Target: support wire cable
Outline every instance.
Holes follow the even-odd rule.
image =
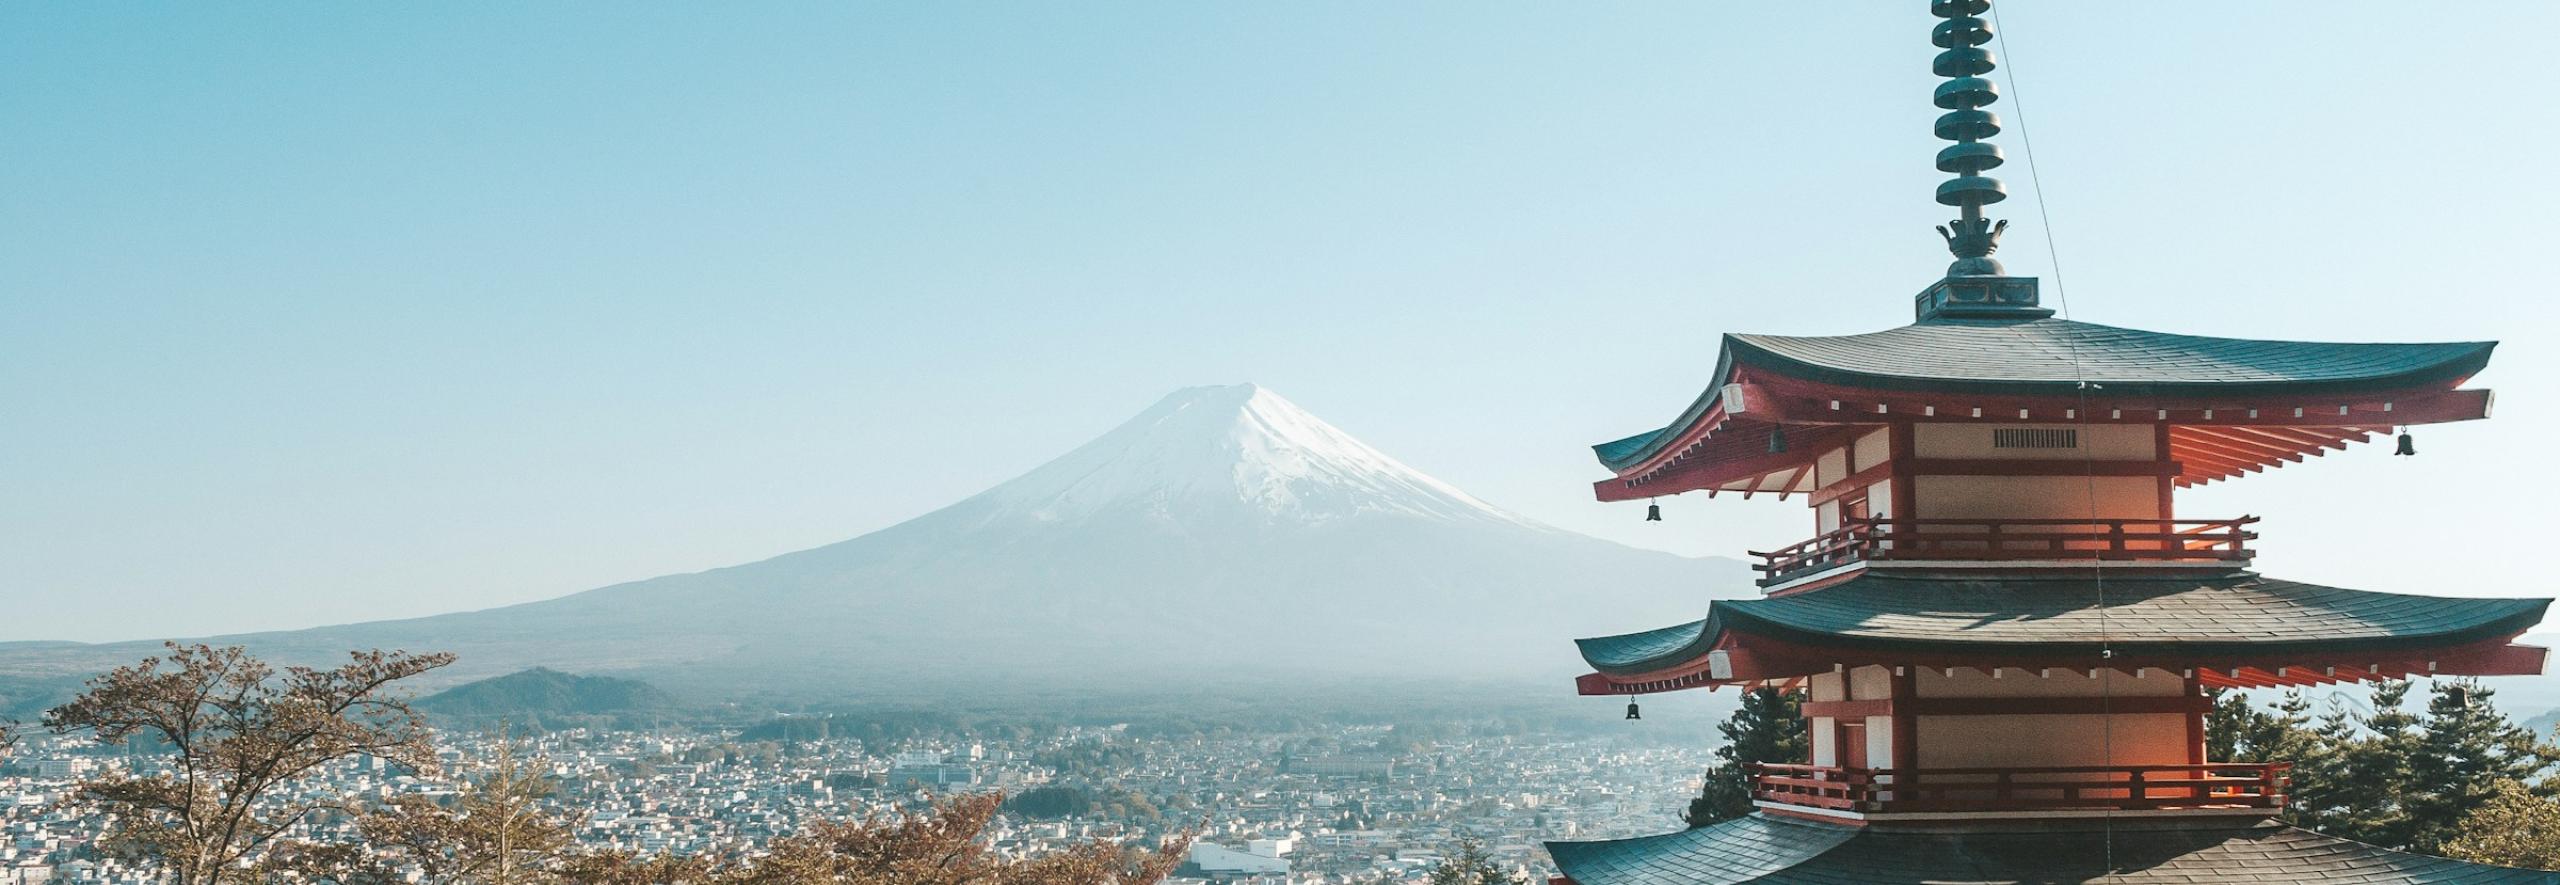
[[[2027,121],[2017,59],[2006,41],[2007,29],[1996,3],[1990,5],[1994,38],[2007,62],[2001,69],[2008,84],[2017,133],[2024,156],[2055,281],[2056,298],[2061,318],[2067,321],[2072,315],[2061,257]],[[2110,769],[2116,760],[2113,742],[2112,685],[2115,674],[2105,579],[2106,561],[2103,556],[2092,559],[2092,581],[2097,610],[2101,663],[2090,672],[2099,674],[2102,758]],[[2077,396],[2076,423],[2085,432],[2090,426],[2091,389],[2098,387],[2089,381],[2077,338],[2065,333],[2066,351],[2072,366]],[[2084,489],[2091,526],[2099,524],[2095,458],[2085,443],[2082,449]],[[2109,807],[2101,812],[2105,876],[2115,876],[2115,809]],[[2128,786],[2128,799],[2139,799],[2134,786]]]

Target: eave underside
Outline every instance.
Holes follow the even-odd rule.
[[[1666,427],[1593,447],[1602,462],[1623,480],[1651,474],[1713,428],[1724,384],[1783,378],[1803,385],[1864,394],[1877,405],[1907,404],[1909,415],[1932,405],[1965,409],[1997,402],[2074,403],[2095,408],[2184,411],[2187,406],[2304,409],[2303,418],[2315,417],[2313,404],[2351,405],[2385,393],[2414,394],[2451,391],[2487,364],[2495,342],[2417,343],[2329,343],[2220,338],[2172,334],[2051,319],[1926,322],[1861,335],[1812,336],[1724,335],[1708,390]],[[2363,429],[2429,422],[2401,415],[2373,420],[2326,421],[2329,426]]]
[[[2185,488],[2304,462],[2407,426],[2487,418],[2494,398],[2487,390],[2393,389],[2294,395],[2279,390],[2248,399],[2228,396],[2126,397],[2099,388],[2072,397],[1881,391],[1813,382],[1737,364],[1685,422],[1600,448],[1617,475],[1594,484],[1600,500],[1628,500],[1694,491],[1789,495],[1814,491],[1812,462],[1823,452],[1871,430],[1909,422],[1976,422],[1990,424],[2167,425],[2169,440],[2165,459],[2178,467],[2173,481]],[[1608,451],[1621,451],[1625,459],[1612,463]],[[1781,434],[1784,447],[1771,444]]]
[[[1797,646],[1742,634],[1731,634],[1691,665],[1631,676],[1592,672],[1576,679],[1577,693],[1597,696],[1634,695],[1726,686],[1801,690],[1814,675],[1872,666],[1989,673],[2022,672],[2031,676],[2065,672],[2083,676],[2107,669],[2137,678],[2159,673],[2193,680],[2214,688],[2295,687],[2440,676],[2517,676],[2542,674],[2549,654],[2545,648],[2512,644],[2512,637],[2462,645],[2383,651],[2303,649],[2209,654],[2174,649],[2130,650],[2119,652],[2039,652],[1959,646],[1930,651],[1865,651]]]
[[[1641,694],[1703,687],[1793,685],[1812,675],[1863,666],[1977,669],[2166,671],[2213,686],[2252,687],[2306,685],[2430,675],[2527,675],[2541,673],[2547,652],[2511,640],[2540,621],[2550,601],[2537,599],[2458,599],[2369,592],[2267,579],[2243,571],[2207,577],[2105,579],[2083,569],[2080,577],[2022,578],[1866,574],[1824,589],[1763,599],[1717,601],[1705,620],[1638,633],[1576,641],[1595,671],[1577,681],[1582,694]]]

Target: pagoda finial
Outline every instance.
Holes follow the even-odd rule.
[[[1982,207],[2007,198],[2002,183],[1983,174],[2005,162],[2000,148],[1984,141],[2001,131],[1999,118],[1983,108],[1999,100],[1995,83],[1983,77],[1997,67],[1991,51],[1983,47],[1994,39],[1992,23],[1981,16],[1990,11],[1992,0],[1930,0],[1931,13],[1942,21],[1933,28],[1932,42],[1942,50],[1934,59],[1933,72],[1947,79],[1935,88],[1934,103],[1947,111],[1935,121],[1935,134],[1954,143],[1937,153],[1936,168],[1956,176],[1937,186],[1937,203],[1960,208],[1961,216],[1937,228],[1956,258],[1942,278],[1922,291],[1915,299],[1915,318],[1920,321],[1975,319],[2041,319],[2055,312],[2040,306],[2037,279],[2007,276],[2001,264],[1992,258],[2008,222],[1986,219]]]
[[[1947,269],[1950,277],[2003,275],[2003,267],[1992,256],[2007,222],[1985,219],[1982,207],[2006,199],[2005,187],[1998,180],[1981,174],[2005,162],[1999,147],[1983,141],[2001,132],[1999,118],[1983,108],[1999,100],[1995,83],[1983,77],[1997,67],[1992,53],[1982,46],[1993,39],[1992,24],[1979,16],[1990,10],[1991,0],[1931,0],[1931,13],[1944,20],[1933,28],[1932,43],[1943,50],[1934,59],[1933,72],[1948,79],[1935,89],[1934,104],[1948,111],[1936,120],[1936,136],[1955,143],[1937,153],[1936,168],[1956,175],[1936,188],[1937,203],[1960,208],[1962,216],[1938,228],[1957,260]]]

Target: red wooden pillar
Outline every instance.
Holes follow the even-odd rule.
[[[2187,715],[2187,738],[2189,765],[2206,764],[2206,722],[2210,708],[2199,703]],[[2192,698],[2202,697],[2204,693],[2200,680],[2189,676],[2185,681],[2185,693]]]
[[[1890,444],[1889,448],[1892,467],[1891,487],[1893,496],[1891,512],[1875,515],[1897,519],[1911,519],[1919,516],[1915,498],[1914,460],[1916,456],[1916,433],[1914,424],[1907,420],[1898,420],[1891,425]]]
[[[2165,472],[2160,475],[2158,485],[2158,518],[2164,520],[2175,520],[2174,493],[2177,473]],[[2173,462],[2170,426],[2164,422],[2155,426],[2156,460],[2164,463]],[[2174,533],[2176,529],[2175,525],[2167,525],[2163,531]]]
[[[1916,746],[1916,716],[1912,711],[1916,709],[1916,669],[1910,666],[1902,666],[1895,669],[1891,685],[1892,714],[1891,758],[1885,761],[1884,767],[1908,769],[1917,767]]]

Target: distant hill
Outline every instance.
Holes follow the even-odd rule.
[[[12,720],[29,722],[38,720],[46,709],[69,700],[80,692],[87,676],[79,673],[58,673],[49,675],[13,679],[0,677],[0,723]],[[12,644],[0,644],[0,655],[5,655]]]
[[[1491,505],[1377,450],[1264,388],[1242,385],[1180,390],[1099,438],[1023,475],[926,515],[850,540],[739,566],[645,580],[507,608],[216,639],[282,664],[341,662],[352,648],[456,652],[458,663],[419,680],[428,691],[535,667],[634,678],[689,696],[769,709],[854,700],[889,705],[961,701],[991,707],[1074,704],[1101,697],[1450,696],[1455,692],[1569,698],[1583,665],[1570,641],[1703,618],[1711,599],[1753,595],[1744,563],[1642,550],[1544,525]],[[157,642],[0,645],[0,687],[86,675],[155,653]],[[929,433],[918,435],[917,458],[935,456]],[[1524,452],[1522,458],[1575,459],[1575,452]]]
[[[2560,729],[2560,708],[2544,711],[2521,720],[2520,725],[2546,741],[2553,741],[2556,729]]]
[[[413,706],[425,713],[451,717],[484,718],[515,717],[554,717],[568,715],[608,715],[667,711],[678,706],[673,696],[643,681],[614,677],[573,675],[545,668],[537,668],[474,682],[418,700]]]

